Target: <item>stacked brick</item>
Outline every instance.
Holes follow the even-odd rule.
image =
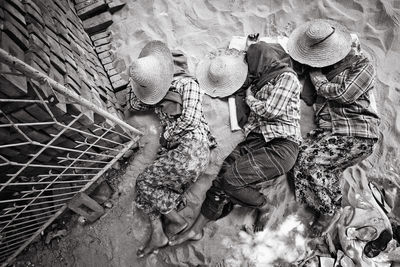
[[[123,109],[115,95],[115,93],[124,89],[127,85],[127,80],[121,77],[121,72],[126,69],[125,63],[123,59],[118,59],[112,51],[112,35],[108,28],[112,23],[112,13],[123,7],[125,1],[119,0],[75,0],[75,7],[78,16],[82,19],[84,28],[90,37],[99,59],[104,69],[111,84],[112,88],[108,90],[107,89],[99,92],[101,96],[107,99],[107,108],[112,113],[119,114],[123,113]]]
[[[92,41],[86,33],[87,23],[83,24],[76,12],[74,4],[67,0],[54,1],[38,0],[5,0],[0,2],[0,20],[2,24],[1,39],[1,47],[62,84],[70,88],[83,97],[110,111],[116,110],[112,103],[113,89],[110,80],[93,46]],[[12,83],[17,87],[9,90],[7,96],[12,97],[27,93],[27,84],[25,78],[8,75],[6,80],[1,83]],[[94,118],[93,112],[83,109],[79,105],[65,104],[66,100],[63,96],[56,94],[59,101],[58,107],[65,112],[72,112],[76,109],[84,113],[88,123],[93,122]],[[4,71],[9,69],[3,64],[0,68]],[[89,28],[96,31],[96,25],[92,24]],[[42,89],[46,95],[53,93]]]
[[[118,116],[118,107],[113,88],[118,88],[116,68],[112,67],[116,60],[105,53],[112,39],[99,33],[111,24],[110,15],[103,15],[100,20],[105,22],[99,24],[90,16],[99,12],[113,12],[122,4],[116,1],[100,4],[94,9],[88,5],[92,0],[85,0],[85,6],[77,10],[78,4],[69,0],[0,0],[0,47],[41,72],[74,91],[82,97]],[[74,126],[78,131],[67,130],[53,142],[52,146],[65,149],[46,148],[32,163],[37,165],[66,166],[69,162],[59,163],[59,157],[77,157],[81,151],[88,147],[87,143],[97,142],[88,152],[104,154],[105,146],[114,147],[118,145],[104,141],[97,141],[99,135],[122,144],[129,139],[112,132],[106,132],[93,124],[103,122],[108,129],[107,121],[100,116],[57,93],[48,85],[30,80],[5,64],[0,62],[0,99],[8,99],[9,102],[0,102],[0,124],[50,122],[56,117],[57,121],[67,124],[74,119],[73,115],[84,114]],[[14,127],[0,127],[0,162],[4,163],[4,158],[14,162],[25,163],[31,160],[33,156],[40,151],[41,146],[53,140],[64,128],[54,124],[19,126],[23,133]],[[49,168],[27,167],[14,182],[36,181],[37,175],[48,175]],[[40,104],[29,102],[18,102],[13,99],[37,99],[36,91],[44,98],[55,96],[59,101],[47,108]],[[21,195],[22,190],[31,190],[18,185],[12,185],[3,190],[0,200],[13,199]],[[0,182],[4,183],[19,170],[20,166],[1,164],[0,169],[1,174]],[[53,190],[43,201],[58,198],[53,194],[70,192],[65,188],[74,184],[64,183],[62,189]],[[0,263],[6,258],[2,251],[8,249],[6,242],[0,242]],[[20,145],[27,141],[27,137],[34,141],[34,145],[28,144]],[[0,207],[0,216],[2,211],[11,202]],[[124,132],[120,127],[115,127],[113,131]],[[84,155],[81,160],[90,159],[90,155]],[[56,167],[50,171],[60,173]],[[35,185],[35,189],[42,189],[41,185]],[[85,130],[89,135],[81,133]],[[115,154],[119,151],[114,149]]]
[[[0,0],[0,47],[16,57],[24,61],[39,71],[46,74],[58,82],[73,90],[82,97],[113,113],[117,114],[115,105],[116,99],[108,76],[93,46],[92,41],[84,29],[84,25],[75,10],[75,4],[68,0]],[[71,115],[84,114],[78,123],[82,129],[94,129],[93,123],[105,122],[104,118],[81,106],[66,99],[63,95],[55,93],[50,86],[31,81],[19,73],[0,62],[0,99],[34,99],[37,91],[45,98],[55,94],[58,102],[55,106],[50,106],[51,110],[57,120],[67,124],[73,120]],[[7,102],[1,104],[0,123],[21,122],[31,122],[52,121],[51,117],[43,105],[26,102]],[[59,127],[46,125],[28,127],[27,136],[36,141],[43,144],[48,142],[60,131]],[[0,148],[0,154],[11,160],[24,161],[35,152],[24,146]],[[10,144],[27,141],[15,129],[7,127],[0,127],[0,144]],[[67,131],[54,145],[62,145],[66,147],[74,148],[78,141],[83,141],[86,137],[74,131]],[[42,163],[49,163],[56,155],[49,148],[38,161]],[[108,137],[120,141],[118,135]],[[94,135],[99,135],[102,131],[96,131]]]

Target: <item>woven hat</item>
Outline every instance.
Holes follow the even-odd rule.
[[[142,50],[137,60],[132,63],[130,67],[130,74],[132,90],[139,100],[146,104],[152,105],[157,103],[162,100],[168,91],[173,78],[174,68],[172,55],[168,47],[162,41],[150,41]]]
[[[295,60],[303,64],[319,68],[328,66],[336,63],[343,59],[351,50],[352,41],[350,33],[343,25],[331,20],[318,19],[306,23],[296,28],[289,37],[287,47],[289,55]]]
[[[231,95],[241,87],[246,79],[248,70],[247,64],[244,59],[244,54],[236,50],[231,49],[227,50],[224,49],[208,56],[199,63],[196,70],[196,76],[199,82],[200,87],[205,91],[205,93],[213,97],[225,97]]]

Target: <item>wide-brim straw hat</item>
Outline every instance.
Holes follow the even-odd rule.
[[[316,19],[305,23],[296,28],[289,37],[287,47],[289,55],[295,60],[303,64],[319,68],[335,64],[344,58],[350,52],[352,43],[351,35],[350,34],[346,27],[332,20]]]
[[[139,55],[138,59],[133,62],[130,67],[130,74],[132,90],[139,100],[146,104],[153,105],[161,101],[167,93],[170,87],[173,78],[174,70],[173,60],[171,52],[164,42],[158,41],[150,41],[142,50]]]
[[[242,86],[247,77],[248,67],[245,61],[243,53],[233,49],[224,49],[210,54],[205,58],[199,62],[196,71],[196,76],[199,82],[201,89],[205,91],[206,94],[212,97],[226,97],[233,94],[235,92]]]

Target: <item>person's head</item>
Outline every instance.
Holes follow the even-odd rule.
[[[282,47],[278,44],[272,44],[261,41],[261,42],[256,43],[249,46],[246,57],[248,64],[249,74],[245,84],[253,84],[259,89],[264,86],[264,85],[284,72],[295,72],[289,65],[289,58],[287,54]]]
[[[130,70],[130,82],[134,93],[141,102],[150,105],[154,105],[164,98],[168,91],[173,78],[174,70],[173,58],[170,50],[162,41],[151,41],[144,47],[136,60],[131,63]]]
[[[200,87],[205,91],[205,93],[213,97],[226,97],[236,92],[243,84],[246,78],[248,70],[247,65],[244,59],[244,54],[236,50],[232,49],[224,50],[220,50],[215,53],[209,55],[198,64],[196,71],[196,76],[199,82]]]
[[[326,67],[337,63],[346,57],[350,53],[352,46],[352,38],[348,30],[342,25],[332,20],[318,19],[304,23],[294,30],[289,37],[287,46],[289,55],[296,61],[303,64],[313,67],[318,68]]]

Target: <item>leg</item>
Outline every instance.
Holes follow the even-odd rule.
[[[184,232],[180,235],[173,237],[169,242],[169,246],[173,246],[184,243],[186,241],[196,241],[200,240],[203,236],[203,229],[210,220],[211,219],[208,219],[200,213],[198,217],[196,218],[195,222],[191,227],[191,228]]]
[[[262,231],[272,207],[266,202],[266,198],[260,191],[258,184],[267,181],[275,179],[289,171],[293,166],[297,157],[298,149],[298,145],[293,142],[283,139],[275,139],[259,149],[256,148],[245,155],[236,160],[230,169],[221,177],[224,191],[233,199],[232,201],[241,205],[256,208],[257,214],[255,224],[255,231]]]
[[[164,215],[168,221],[168,223],[166,227],[165,228],[165,232],[167,236],[173,236],[179,233],[186,228],[188,224],[186,221],[177,211],[173,210],[172,211]]]
[[[331,231],[336,224],[339,219],[340,219],[341,213],[339,209],[336,209],[333,214],[321,214],[317,213],[314,218],[314,220],[310,228],[310,237],[314,238],[317,237],[322,236],[327,233]]]
[[[164,246],[168,243],[168,239],[163,230],[163,226],[160,218],[163,214],[170,223],[167,228],[170,234],[174,234],[181,231],[187,226],[187,222],[177,213],[175,209],[185,190],[188,184],[196,180],[200,173],[204,170],[208,163],[209,155],[209,149],[207,143],[202,140],[189,140],[183,139],[181,144],[176,148],[171,150],[162,149],[153,164],[144,170],[138,177],[136,181],[136,204],[138,208],[158,219],[152,220],[152,234],[145,247],[138,251],[138,256],[143,257],[158,248]]]
[[[265,204],[259,208],[256,209],[256,216],[254,224],[254,232],[259,232],[264,230],[264,228],[268,221],[271,210],[273,207],[269,204],[267,203]]]
[[[297,200],[304,202],[315,211],[316,215],[313,225],[313,232],[317,234],[322,232],[324,226],[331,220],[335,218],[336,212],[341,206],[341,176],[343,171],[348,167],[358,163],[359,160],[372,151],[373,141],[368,139],[346,136],[341,136],[333,135],[328,131],[320,131],[311,134],[304,142],[301,147],[298,159],[292,171],[292,176],[295,187],[295,193]]]
[[[137,252],[137,257],[139,257],[140,258],[152,253],[157,249],[166,246],[168,243],[168,239],[166,235],[164,234],[162,224],[160,218],[152,218],[151,221],[151,232],[152,230],[150,237],[143,248],[140,248]]]
[[[200,214],[196,219],[193,225],[188,229],[182,233],[178,235],[171,238],[169,244],[172,246],[180,244],[186,241],[195,240],[200,240],[203,235],[203,229],[209,221],[213,221],[219,219],[223,215],[227,215],[230,211],[224,213],[224,208],[230,203],[227,197],[220,187],[220,184],[218,178],[213,182],[213,184],[207,192],[206,197],[202,205]]]
[[[207,144],[202,140],[189,140],[183,139],[181,144],[176,148],[171,150],[162,149],[153,164],[146,168],[138,177],[136,181],[136,203],[137,207],[147,213],[167,214],[171,213],[168,219],[175,225],[171,227],[172,232],[176,231],[180,224],[184,224],[182,220],[177,216],[176,209],[185,191],[193,181],[195,181],[208,164],[209,154],[209,150]]]

